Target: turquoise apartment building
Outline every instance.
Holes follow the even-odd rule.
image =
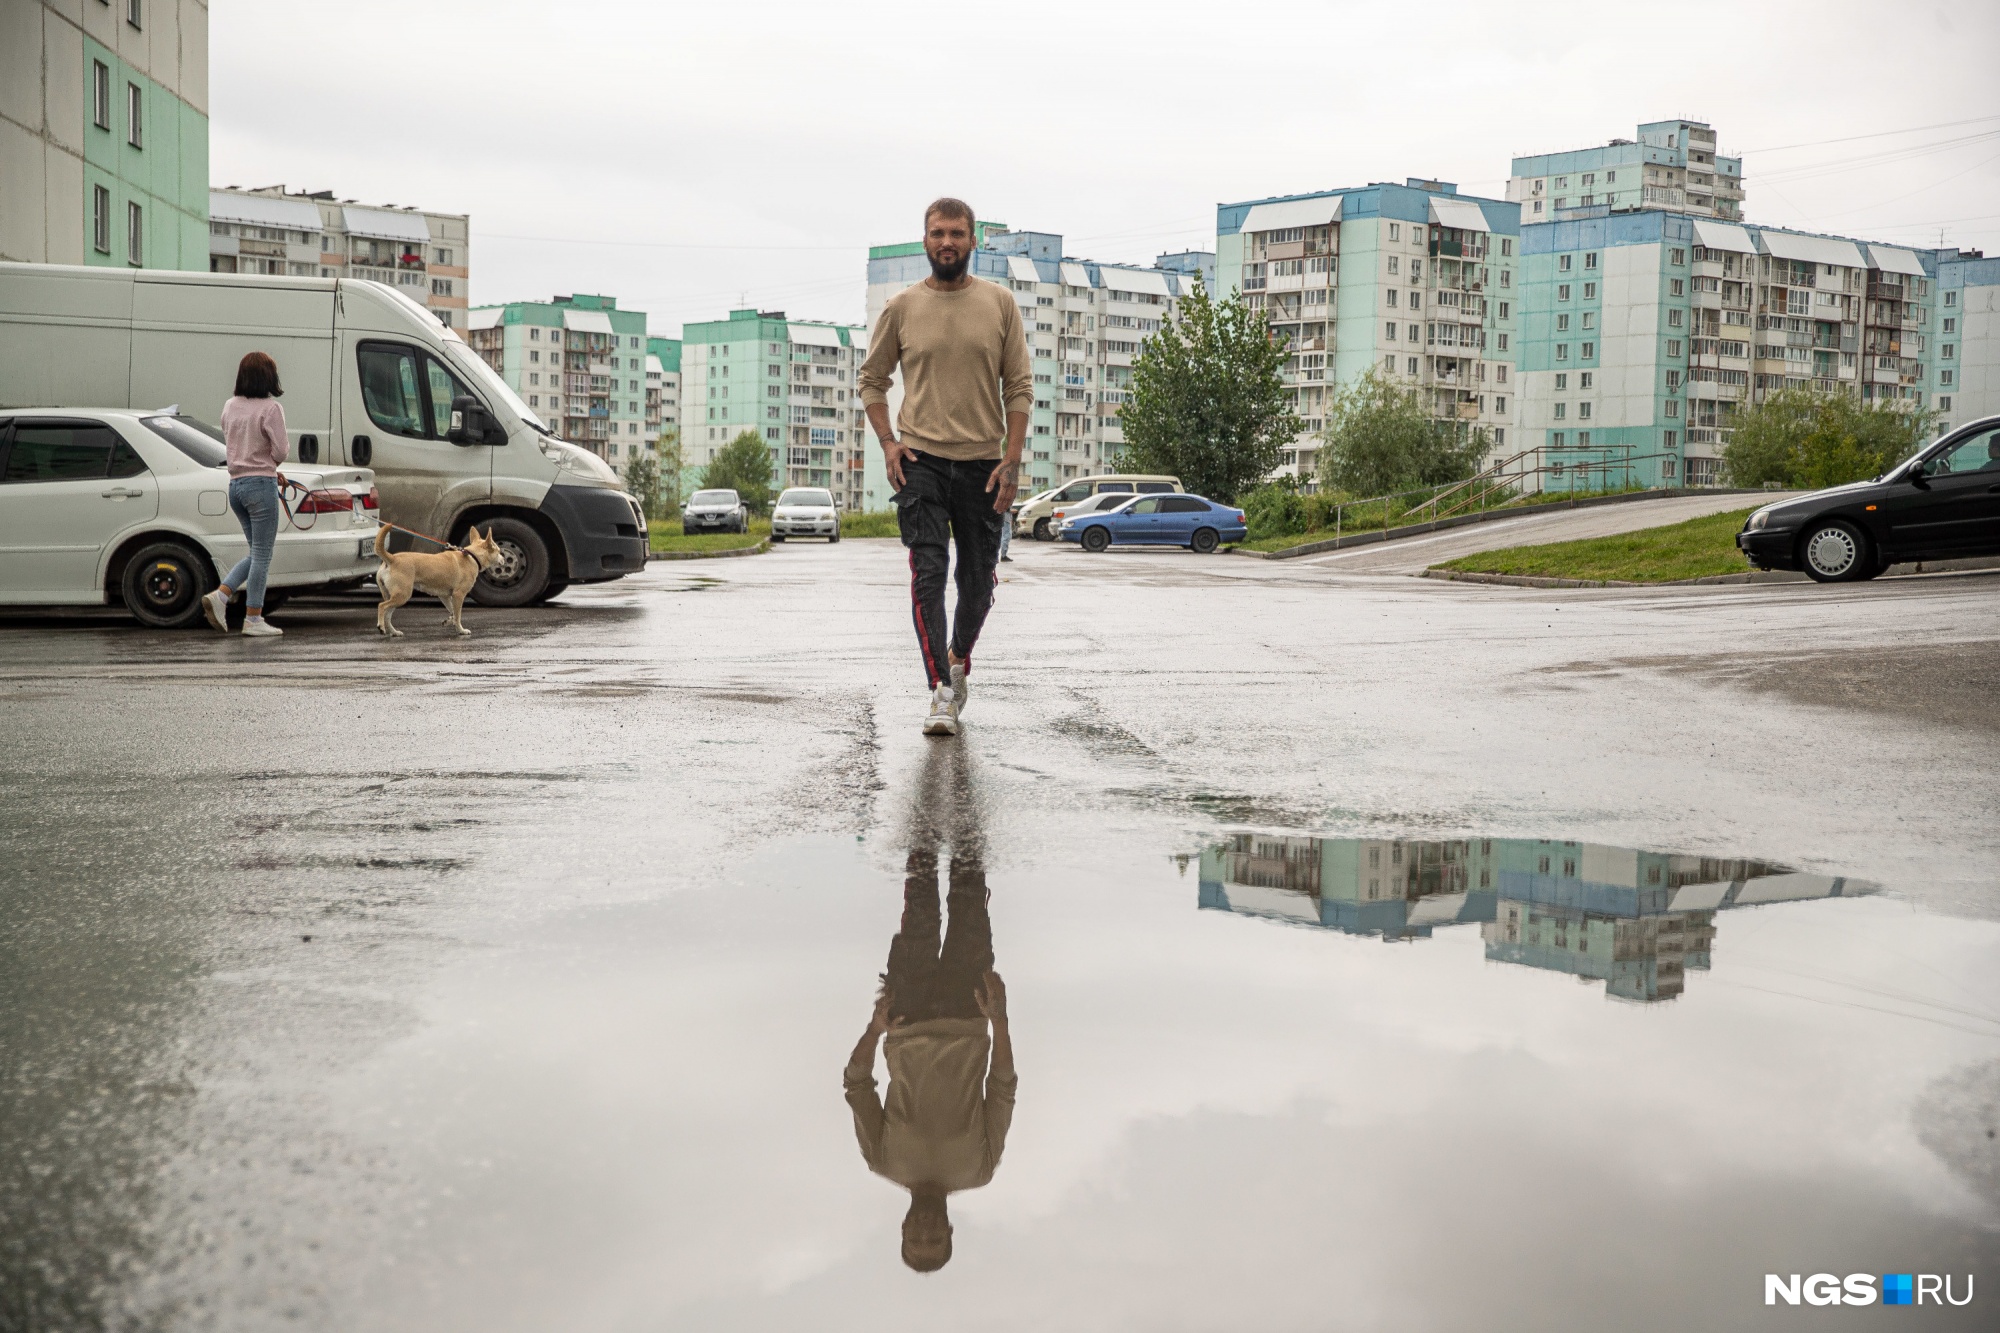
[[[1937,356],[1930,363],[1931,406],[1939,413],[1939,430],[1987,416],[2000,415],[2000,258],[1987,258],[1977,251],[1942,250],[1925,254],[1925,268],[1936,277]]]
[[[1451,182],[1412,178],[1401,184],[1387,183],[1221,204],[1217,214],[1216,289],[1221,296],[1239,290],[1291,353],[1284,372],[1308,433],[1282,459],[1279,473],[1314,478],[1316,441],[1331,393],[1373,368],[1421,391],[1437,417],[1486,434],[1494,457],[1518,452],[1514,341],[1518,324],[1519,206],[1509,201],[1461,195]]]
[[[737,435],[750,430],[765,441],[775,487],[811,486],[831,489],[838,507],[854,511],[862,508],[866,426],[853,378],[866,354],[867,332],[865,327],[789,319],[784,312],[738,309],[725,319],[685,324],[681,342],[682,441],[686,466],[697,472]]]
[[[42,0],[17,0],[0,7],[0,50],[19,53],[0,92],[0,150],[6,207],[0,207],[0,260],[207,271],[209,222],[208,9],[203,0],[122,0],[118,3],[55,4]]]
[[[1522,227],[1518,361],[1522,444],[1539,449],[1547,490],[1717,485],[1736,414],[1775,391],[1804,386],[1852,394],[1866,402],[1920,407],[1935,388],[1932,363],[1938,357],[1936,256],[1902,247],[1737,223],[1654,207],[1620,212],[1602,204],[1568,209],[1561,219]]]
[[[657,432],[648,429],[646,396],[647,318],[643,312],[618,309],[614,296],[575,294],[540,302],[527,301],[475,308],[470,313],[465,339],[560,437],[589,449],[619,468],[639,453],[653,451]]]
[[[1651,208],[1688,212],[1728,220],[1741,220],[1744,195],[1742,159],[1716,153],[1716,131],[1705,122],[1675,119],[1638,125],[1635,139],[1616,138],[1601,146],[1514,158],[1506,198],[1521,205],[1523,223],[1552,221],[1568,209],[1604,206],[1616,211]]]

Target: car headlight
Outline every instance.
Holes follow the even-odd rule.
[[[1769,520],[1769,510],[1761,509],[1751,515],[1747,525],[1747,530],[1752,532],[1764,530]]]

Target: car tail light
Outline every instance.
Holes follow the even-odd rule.
[[[369,490],[359,495],[360,507],[365,510],[379,510],[379,494],[377,488],[371,486]]]
[[[311,491],[293,507],[293,512],[299,514],[311,514],[347,512],[354,508],[354,497],[349,491],[320,489]]]

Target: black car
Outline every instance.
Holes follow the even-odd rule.
[[[1737,537],[1738,548],[1760,569],[1801,570],[1820,583],[1871,579],[1893,564],[1912,561],[2000,555],[2000,417],[1986,417],[1952,431],[1876,479],[1826,489],[1766,506],[1752,513]]]

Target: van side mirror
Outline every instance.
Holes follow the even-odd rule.
[[[447,437],[452,443],[463,446],[476,445],[503,445],[506,441],[505,431],[478,399],[468,395],[456,398],[451,405],[450,426]]]

